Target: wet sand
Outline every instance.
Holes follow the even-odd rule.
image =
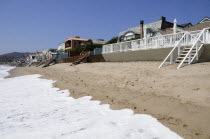
[[[126,108],[133,109],[135,113],[151,115],[156,118],[162,123],[181,136],[187,139],[210,139],[210,63],[200,63],[187,66],[179,70],[176,69],[177,65],[172,65],[158,69],[160,62],[137,62],[117,63],[108,63],[84,63],[73,67],[68,63],[59,64],[47,67],[48,68],[34,67],[19,67],[12,70],[9,77],[13,77],[31,74],[39,74],[43,75],[42,78],[57,80],[53,85],[61,89],[66,89],[70,90],[71,94],[75,99],[84,96],[92,96],[94,100],[99,100],[103,103],[110,104],[112,109],[122,109]]]

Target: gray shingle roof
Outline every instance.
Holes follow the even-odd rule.
[[[162,21],[163,20],[158,20],[158,21],[147,24],[144,24],[144,28],[149,28],[154,32],[158,30],[159,29],[161,29]],[[135,33],[136,34],[140,34],[140,26],[136,26],[138,27],[134,27],[129,29],[125,31],[120,32],[119,35],[120,36],[124,35],[126,32],[131,31]]]

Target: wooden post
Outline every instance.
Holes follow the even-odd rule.
[[[203,34],[203,43],[206,43],[206,31],[204,31]]]
[[[178,45],[178,57],[180,54],[180,45]]]
[[[71,46],[73,49],[73,40],[71,40]]]
[[[189,36],[187,32],[186,37],[186,45],[188,45],[189,41]]]
[[[198,43],[196,43],[196,60],[198,60]]]
[[[170,64],[173,64],[173,51],[170,56]]]

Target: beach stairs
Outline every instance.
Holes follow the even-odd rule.
[[[181,63],[183,61],[183,63],[188,63],[189,61],[189,57],[187,57],[186,56],[189,51],[191,48],[191,46],[187,46],[183,48],[183,50],[180,55],[176,58],[175,63]],[[193,57],[194,58],[196,54],[196,48],[193,48],[191,52],[191,58],[192,56],[191,61]],[[196,63],[198,61],[194,59],[193,59],[192,63]],[[203,46],[199,46],[198,48],[200,51],[200,47],[201,47]],[[186,57],[186,59],[184,61],[182,60]]]
[[[75,60],[70,66],[73,66],[79,64],[84,61],[86,61],[86,60],[90,53],[89,52],[87,53],[83,56]]]
[[[50,59],[52,60],[48,60],[42,68],[44,68],[48,66],[53,63],[56,64],[57,63],[57,59]]]
[[[45,63],[45,61],[41,61],[35,66],[38,67]]]
[[[30,67],[33,63],[34,62],[31,62],[26,66]]]
[[[175,45],[173,48],[164,60],[160,65],[159,68],[163,67],[164,63],[168,60],[166,59],[170,59],[170,64],[173,64],[178,63],[178,65],[177,69],[179,69],[184,66],[194,63],[198,62],[199,58],[203,51],[203,45],[209,43],[205,40],[208,39],[209,34],[209,30],[210,28],[204,28],[202,31],[194,33],[195,32],[185,32],[185,33],[181,38]],[[177,57],[174,59],[173,53],[178,52]]]

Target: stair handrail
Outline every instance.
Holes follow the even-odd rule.
[[[189,32],[185,32],[185,33],[182,37],[177,43],[178,44],[175,44],[174,48],[173,48],[164,60],[160,65],[158,68],[161,68],[166,61],[169,57],[170,55],[171,57],[171,55],[174,51],[179,45],[183,39],[188,33]]]
[[[202,45],[198,48],[198,53],[200,51],[204,44],[200,44]],[[192,62],[193,62],[197,55],[194,55],[191,61]]]
[[[182,66],[184,62],[189,55],[190,54],[191,54],[192,49],[193,49],[200,39],[206,29],[207,29],[209,28],[204,28],[201,32],[200,34],[193,45],[192,46],[190,50],[189,50],[187,54],[177,68],[178,69],[180,69]],[[194,54],[197,55],[198,55],[198,53]],[[190,62],[191,64],[191,60],[190,58]]]

